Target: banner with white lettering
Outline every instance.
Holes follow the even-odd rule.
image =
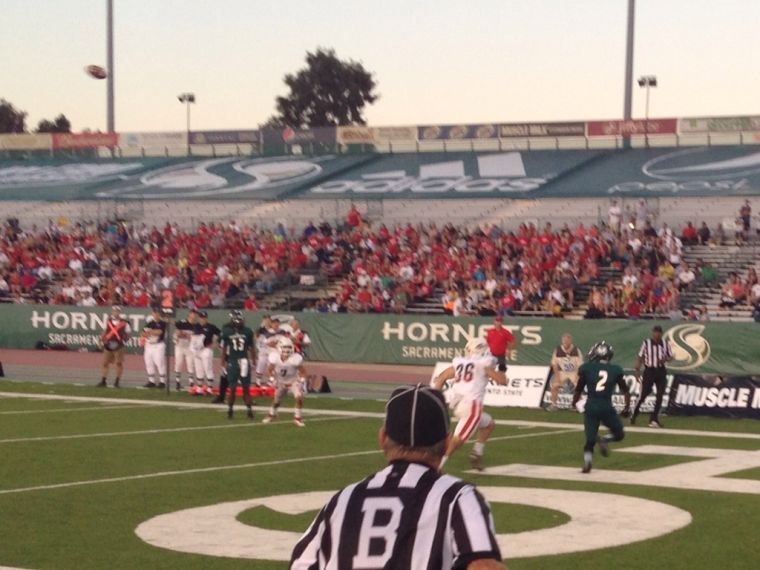
[[[485,406],[504,407],[518,407],[537,408],[541,407],[541,401],[549,371],[549,366],[509,366],[507,372],[507,386],[499,385],[490,380],[487,388],[484,402]],[[431,379],[431,383],[442,371],[451,366],[451,362],[438,362],[435,366]],[[454,380],[449,380],[444,387],[444,393],[452,386]]]
[[[760,419],[760,376],[732,376],[681,374],[675,374],[668,408],[668,414],[675,415],[703,415],[738,418],[749,418]]]

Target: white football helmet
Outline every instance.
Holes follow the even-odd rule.
[[[466,355],[474,357],[477,357],[490,355],[490,349],[485,339],[483,338],[473,338],[467,342],[464,350]]]
[[[287,359],[295,351],[294,346],[292,340],[288,338],[283,338],[279,341],[277,346],[283,359]]]

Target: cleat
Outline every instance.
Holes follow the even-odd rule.
[[[609,446],[607,441],[601,438],[598,442],[600,452],[603,457],[608,457],[610,454]]]
[[[145,388],[156,388],[156,384],[152,382],[145,382],[147,383],[142,386]]]
[[[253,421],[255,417],[254,412],[252,409],[248,409],[247,412],[247,418]]]
[[[102,380],[95,386],[98,387],[107,387],[107,385],[106,380]]]
[[[635,425],[636,421],[636,414],[632,414],[630,417],[630,425]]]
[[[663,428],[664,426],[657,420],[651,420],[648,427],[653,428]]]
[[[162,390],[166,390],[166,384],[167,383],[163,382],[158,385],[158,387]]]
[[[552,404],[546,408],[547,411],[552,412],[558,411],[559,409],[556,405]]]
[[[301,418],[294,418],[294,420],[293,421],[296,426],[301,427],[305,427],[305,424]]]
[[[224,396],[220,394],[219,394],[210,402],[213,404],[221,404],[225,402]]]
[[[119,388],[120,386],[120,379],[117,378],[114,382],[113,387],[115,388]]]
[[[592,469],[592,465],[591,462],[584,462],[584,465],[582,469],[582,473],[586,474],[590,473]]]
[[[482,455],[478,455],[474,453],[470,453],[469,458],[472,468],[478,471],[483,471],[484,467],[482,463]]]
[[[262,421],[262,423],[269,423],[273,421],[275,417],[275,416],[271,414],[267,414],[267,415]]]
[[[231,408],[229,408],[227,412],[227,418],[229,419],[233,419],[233,409]]]
[[[176,381],[175,384],[175,390],[179,392],[180,390],[181,392],[181,383],[180,381]]]

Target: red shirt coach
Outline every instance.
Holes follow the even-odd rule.
[[[500,371],[506,371],[506,352],[511,344],[515,343],[515,338],[509,330],[503,327],[503,316],[497,315],[494,319],[494,327],[488,330],[486,334],[486,340],[493,356],[497,359]]]

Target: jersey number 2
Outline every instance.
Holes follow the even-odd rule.
[[[596,392],[600,392],[604,391],[606,383],[608,379],[608,372],[600,369],[598,376],[598,380],[596,384]]]

